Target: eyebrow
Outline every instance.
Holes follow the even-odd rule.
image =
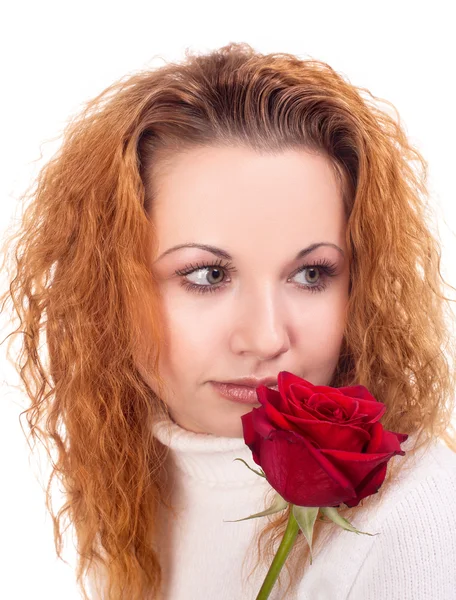
[[[227,259],[232,261],[233,257],[228,252],[220,248],[207,244],[187,243],[185,244],[181,244],[171,247],[161,254],[157,261],[171,253],[182,248],[198,248],[210,252],[218,257]],[[343,257],[345,256],[343,250],[338,245],[328,242],[317,242],[319,243],[314,243],[303,249],[298,252],[294,260],[299,260],[316,249],[322,246],[328,246],[334,248],[340,252]]]

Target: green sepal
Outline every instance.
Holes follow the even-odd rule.
[[[312,564],[312,543],[313,531],[314,525],[318,515],[319,507],[305,507],[293,505],[293,514],[309,545],[310,551],[310,564]]]
[[[240,458],[236,458],[232,460],[238,460],[242,462],[252,471],[258,475],[265,478],[266,477],[262,469],[261,472],[260,472],[250,467],[246,462],[246,461]]]
[[[344,529],[353,532],[357,534],[363,534],[371,536],[378,535],[378,533],[374,534],[369,533],[360,531],[355,528],[351,523],[339,514],[336,507],[321,507],[320,509],[324,515],[325,515],[335,523]]]
[[[273,514],[285,509],[288,505],[288,502],[285,500],[276,492],[276,494],[270,507],[262,512],[247,517],[232,521],[233,520],[227,521],[224,520],[224,522],[237,522],[265,516]]]

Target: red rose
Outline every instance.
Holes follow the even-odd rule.
[[[407,439],[408,435],[384,430],[379,421],[386,410],[385,405],[375,399],[363,385],[337,388],[326,386],[317,386],[287,371],[281,371],[278,376],[278,392],[261,385],[256,388],[259,401],[262,405],[241,417],[245,442],[252,451],[253,459],[263,470],[269,483],[286,501],[298,506],[313,507],[335,507],[343,503],[350,507],[356,506],[363,498],[377,492],[385,479],[388,460],[395,455],[405,455],[399,445]]]

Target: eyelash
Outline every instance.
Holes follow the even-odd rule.
[[[320,283],[312,286],[299,285],[299,288],[312,293],[322,292],[326,288],[328,284],[326,280],[334,276],[338,267],[324,258],[323,260],[301,266],[294,274],[295,275],[307,269],[311,269],[317,267],[323,272],[323,279],[324,283]],[[237,271],[230,262],[224,263],[220,258],[217,262],[205,263],[187,264],[183,270],[176,270],[175,274],[183,278],[187,275],[202,269],[209,268],[220,268],[229,271]],[[181,285],[187,290],[197,293],[213,293],[223,288],[228,284],[224,283],[211,285],[200,285],[189,282],[182,279]]]

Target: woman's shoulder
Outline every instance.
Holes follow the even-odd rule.
[[[456,496],[456,454],[440,440],[436,440],[428,447],[421,449],[406,462],[396,481],[392,482],[390,489],[386,492],[380,515],[381,520],[394,520],[396,527],[410,528],[428,525],[436,525],[439,518],[442,524],[449,519],[456,521],[456,504],[453,500]],[[402,518],[396,519],[400,513]]]
[[[377,527],[398,507],[415,503],[426,505],[431,504],[440,506],[439,510],[446,512],[453,510],[456,517],[456,504],[450,503],[447,507],[448,497],[455,497],[456,491],[456,453],[441,440],[437,438],[413,451],[414,439],[409,439],[402,447],[406,452],[404,458],[400,455],[393,457],[392,461],[398,461],[394,465],[395,473],[391,481],[386,481],[378,493],[367,499],[366,506],[360,509],[358,525],[363,526],[368,525]],[[408,523],[404,521],[403,526],[407,527]]]
[[[379,509],[364,525],[369,526],[368,531],[380,533],[358,545],[363,546],[365,552],[347,598],[352,600],[386,597],[392,600],[439,598],[446,600],[453,598],[456,587],[456,572],[454,568],[454,557],[456,553],[456,540],[453,533],[456,519],[456,454],[440,440],[421,453],[417,453],[416,460],[410,460],[402,473],[388,491]]]
[[[456,543],[453,533],[456,516],[456,454],[439,439],[430,444],[410,453],[396,476],[389,484],[380,488],[381,493],[372,495],[364,505],[354,509],[350,523],[365,535],[357,535],[334,526],[319,551],[313,565],[308,569],[299,589],[298,600],[307,600],[311,598],[330,598],[334,600],[372,600],[376,598],[387,598],[391,600],[420,599],[438,597],[447,600],[452,597],[449,591],[456,577],[453,567]],[[427,595],[434,584],[441,587],[442,596]],[[449,582],[446,571],[452,568],[453,572]],[[411,448],[414,440],[411,441],[404,449]],[[406,457],[396,456],[392,460],[400,460]]]
[[[410,494],[414,496],[420,495],[424,496],[429,495],[436,496],[446,490],[454,490],[456,486],[456,453],[441,440],[437,438],[420,448],[415,452],[410,452],[398,474],[391,484],[385,495],[389,502],[394,501],[405,501]],[[396,456],[394,460],[402,460],[402,456]],[[407,447],[403,446],[407,454]]]

